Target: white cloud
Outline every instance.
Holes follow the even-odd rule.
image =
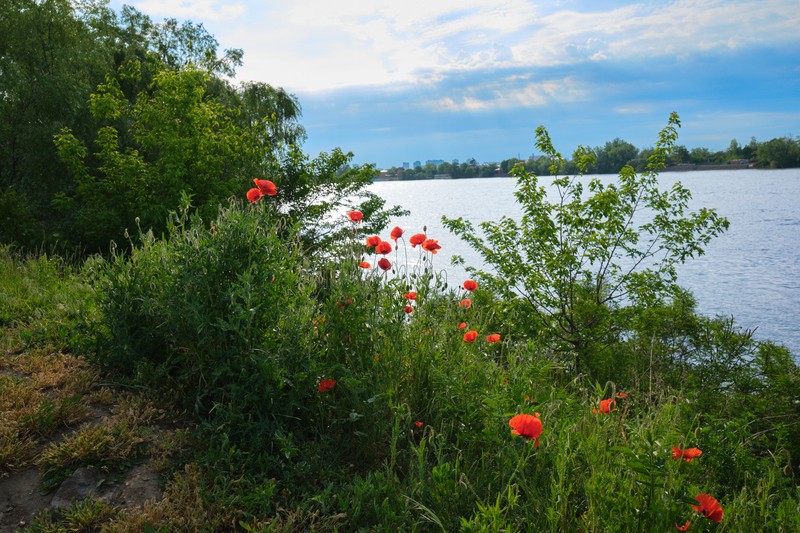
[[[488,110],[541,107],[555,102],[562,103],[580,101],[590,92],[573,79],[568,77],[564,79],[525,83],[521,85],[514,83],[509,84],[507,79],[503,79],[483,85],[468,87],[460,91],[461,94],[447,96],[425,103],[426,106],[438,111],[484,111]]]
[[[329,0],[137,0],[134,5],[148,14],[214,22],[206,25],[225,48],[236,47],[245,50],[245,64],[237,77],[268,82],[300,94],[354,86],[429,85],[452,73],[504,68],[527,69],[584,62],[623,61],[667,54],[681,57],[704,50],[731,49],[769,42],[797,45],[800,14],[795,0],[676,0],[668,2],[630,2],[602,11],[590,0],[565,3],[569,9],[557,3],[528,0],[377,0],[342,0],[334,3]],[[480,108],[490,102],[500,105],[514,98],[500,90],[494,98],[470,95],[451,99],[459,105]],[[534,106],[541,93],[541,86],[518,97]]]
[[[213,21],[225,20],[238,17],[245,12],[245,6],[243,1],[228,2],[216,0],[134,0],[131,4],[137,9],[152,16],[158,16],[168,18],[184,18],[199,22],[206,20]]]

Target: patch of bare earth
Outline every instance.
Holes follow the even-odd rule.
[[[20,531],[29,526],[36,517],[46,513],[57,516],[60,511],[88,498],[107,503],[118,519],[162,500],[164,492],[160,480],[169,456],[184,432],[176,427],[176,421],[144,397],[112,389],[101,384],[95,370],[82,359],[55,351],[11,349],[0,355],[0,531]]]

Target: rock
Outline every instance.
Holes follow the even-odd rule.
[[[98,497],[99,488],[105,480],[106,474],[91,467],[82,467],[77,469],[74,473],[61,484],[51,501],[50,507],[54,509],[62,509],[70,506],[73,502],[83,500],[90,496]]]

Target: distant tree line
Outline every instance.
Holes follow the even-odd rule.
[[[682,145],[676,146],[667,159],[667,166],[686,165],[723,165],[735,162],[745,161],[757,168],[793,168],[800,167],[800,138],[782,137],[759,143],[754,137],[744,146],[734,139],[726,150],[713,152],[703,146],[690,149]],[[539,175],[549,175],[552,162],[548,156],[533,156],[527,159],[511,158],[498,163],[477,163],[474,158],[460,164],[455,160],[451,163],[445,162],[437,166],[430,164],[424,166],[407,169],[394,167],[388,170],[388,175],[399,177],[404,180],[411,179],[426,179],[445,175],[455,179],[462,178],[487,177],[509,174],[516,164],[520,163],[524,165],[526,171]],[[617,138],[591,150],[595,158],[595,163],[587,167],[590,174],[616,174],[624,165],[629,165],[638,171],[644,171],[648,158],[654,153],[652,148],[639,149],[629,142]],[[567,160],[564,171],[568,173],[577,173],[577,163]]]

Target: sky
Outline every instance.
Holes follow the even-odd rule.
[[[223,48],[241,48],[245,53],[235,81],[258,81],[281,87],[298,97],[308,138],[303,148],[310,156],[339,147],[354,154],[353,163],[372,163],[381,168],[428,160],[495,162],[535,154],[534,131],[541,124],[548,130],[556,148],[568,157],[578,145],[595,147],[619,137],[641,148],[652,146],[673,110],[681,116],[678,144],[724,151],[734,138],[741,144],[800,134],[800,6],[797,0],[678,0],[674,1],[572,0],[130,0],[125,2],[157,20],[172,18],[202,23]],[[124,2],[112,0],[109,5],[118,11]]]

